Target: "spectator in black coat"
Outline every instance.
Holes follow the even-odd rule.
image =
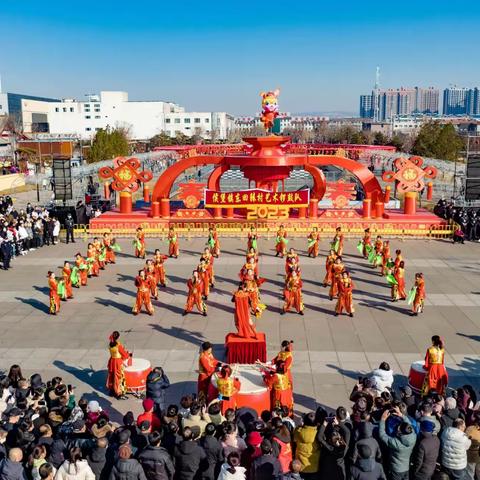
[[[161,367],[155,367],[149,374],[147,377],[146,392],[146,398],[149,398],[153,400],[155,404],[155,409],[158,414],[163,413],[165,408],[165,397],[166,389],[170,386],[170,382],[167,376]]]
[[[411,460],[412,463],[410,480],[430,480],[434,473],[439,452],[440,446],[440,441],[436,434],[435,436],[433,433],[435,426],[433,422],[425,421],[420,422],[420,433],[417,440],[417,443],[413,450]]]
[[[350,470],[350,476],[351,480],[386,480],[386,476],[382,464],[375,461],[374,454],[368,445],[364,444],[358,448],[358,457],[355,463]]]
[[[325,435],[326,428],[330,425],[326,419],[318,430],[317,439],[321,446],[319,470],[319,473],[321,477],[331,480],[345,480],[345,456],[347,452],[347,444],[335,424],[338,422],[335,416],[332,420],[333,427],[328,435]]]
[[[166,449],[161,446],[161,439],[162,437],[160,432],[154,431],[149,436],[149,446],[139,453],[137,457],[144,470],[146,476],[148,480],[173,480],[175,471],[171,458]]]
[[[281,473],[281,466],[279,461],[272,453],[272,444],[268,439],[264,439],[261,444],[260,447],[262,454],[253,461],[250,472],[250,480],[273,480],[278,478]]]
[[[382,458],[381,450],[379,445],[377,441],[373,436],[373,425],[369,422],[363,422],[359,423],[355,432],[357,440],[354,443],[352,453],[352,463],[354,464],[358,457],[359,448],[363,445],[367,445],[370,449],[372,456],[377,462],[381,462]]]
[[[223,449],[221,444],[217,438],[215,438],[216,431],[216,427],[213,423],[209,423],[205,429],[205,436],[199,441],[206,454],[208,466],[202,471],[202,480],[216,480],[218,476],[221,465],[223,463],[224,459]]]
[[[98,438],[95,445],[88,454],[86,458],[97,480],[104,480],[108,479],[110,469],[107,464],[107,459],[106,457],[108,444],[108,440],[105,438]]]
[[[174,455],[176,468],[175,479],[178,480],[192,480],[198,476],[200,472],[201,463],[206,461],[207,457],[205,451],[197,443],[193,441],[193,433],[191,428],[185,427],[183,430],[183,441],[175,448]]]
[[[22,464],[23,454],[22,450],[19,448],[12,448],[9,452],[9,456],[0,463],[0,476],[1,480],[27,480],[27,476]]]
[[[115,463],[109,476],[109,480],[147,480],[144,471],[137,459],[131,458],[132,454],[131,448],[128,444],[124,444],[118,449],[119,458]]]

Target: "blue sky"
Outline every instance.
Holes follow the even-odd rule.
[[[0,52],[0,71],[3,82],[3,90],[49,96],[83,98],[84,94],[106,90],[125,90],[136,100],[160,99],[171,100],[197,111],[226,111],[236,114],[252,114],[259,109],[259,92],[266,89],[281,88],[280,107],[282,111],[298,112],[339,110],[357,112],[358,96],[369,91],[373,84],[376,65],[381,66],[381,83],[383,87],[412,86],[434,86],[443,88],[451,84],[466,86],[480,86],[480,64],[478,60],[480,17],[480,2],[476,0],[356,1],[292,1],[262,2],[249,0],[239,1],[117,1],[103,0],[65,1],[49,0],[43,1],[3,2],[0,9],[0,34],[3,40]]]

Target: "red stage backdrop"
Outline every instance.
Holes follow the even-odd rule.
[[[236,207],[240,208],[244,207],[261,206],[285,206],[294,208],[303,207],[308,207],[310,192],[308,189],[290,192],[272,192],[260,189],[254,189],[230,192],[223,192],[205,189],[204,205],[209,208],[218,207],[226,208],[231,207]]]

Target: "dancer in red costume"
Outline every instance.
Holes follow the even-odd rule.
[[[388,263],[391,259],[390,243],[387,239],[383,244],[382,255],[382,259],[380,275],[382,276],[386,275],[388,267]]]
[[[242,268],[239,274],[240,279],[241,281],[245,281],[247,277],[249,269],[253,271],[255,276],[258,277],[258,265],[255,261],[255,257],[249,256],[251,257],[247,257],[247,261]]]
[[[158,300],[158,294],[157,277],[153,261],[154,260],[148,259],[144,268],[146,278],[149,284],[151,297],[156,300]]]
[[[327,256],[325,264],[326,272],[323,283],[323,287],[326,287],[332,285],[333,277],[333,266],[337,257],[337,255],[333,249],[331,249],[329,255]]]
[[[285,258],[286,259],[285,266],[285,273],[288,274],[289,270],[289,265],[291,265],[293,261],[294,263],[298,265],[299,261],[299,257],[297,253],[295,252],[294,248],[290,248]]]
[[[392,299],[394,302],[400,300],[406,300],[407,296],[405,289],[405,265],[404,261],[400,261],[399,264],[394,266],[393,275],[397,283],[392,285]]]
[[[308,257],[312,257],[315,258],[318,256],[319,248],[320,235],[318,233],[318,228],[314,227],[311,233],[309,234],[308,239]]]
[[[250,315],[250,297],[245,283],[242,283],[237,292],[234,293],[232,300],[235,304],[235,325],[237,329],[239,337],[246,338],[252,338],[256,339],[257,335],[255,327]]]
[[[236,398],[236,394],[240,391],[241,384],[238,378],[232,378],[232,368],[228,365],[224,365],[218,374],[217,383],[217,388],[219,396],[221,400],[221,413],[224,414],[228,408],[235,410],[237,405]]]
[[[210,252],[214,257],[218,258],[220,253],[220,245],[218,237],[218,234],[215,227],[210,227],[209,230],[209,236],[207,242],[209,246]]]
[[[208,390],[211,379],[211,377],[218,369],[222,364],[213,356],[212,349],[212,344],[209,342],[204,342],[201,347],[201,352],[199,358],[198,373],[199,371],[198,380],[198,394],[202,393],[207,397]]]
[[[80,281],[81,286],[86,286],[87,284],[88,271],[88,267],[87,263],[80,253],[75,254],[75,265],[78,269],[78,274]]]
[[[293,307],[300,315],[304,315],[304,307],[302,295],[302,288],[303,284],[300,278],[295,271],[293,271],[290,278],[287,283],[285,291],[285,302],[281,314],[285,314],[287,312]]]
[[[369,251],[372,246],[371,243],[371,236],[370,229],[368,228],[364,230],[364,234],[363,241],[362,240],[363,246],[362,252],[364,259],[368,258]]]
[[[119,340],[120,335],[118,331],[114,331],[109,338],[109,350],[110,356],[107,369],[108,370],[106,386],[112,396],[113,395],[118,399],[126,399],[125,392],[126,394],[126,388],[124,370],[124,362],[130,358],[131,354],[127,351]]]
[[[335,261],[331,268],[331,275],[332,281],[329,292],[329,299],[331,300],[338,296],[338,283],[340,280],[342,272],[346,269],[343,263],[342,259],[339,255],[335,260]]]
[[[204,261],[205,261],[209,277],[210,287],[214,288],[215,283],[214,264],[214,258],[210,251],[208,247],[206,247],[201,257]]]
[[[187,281],[188,293],[187,300],[183,314],[184,317],[188,313],[190,313],[193,309],[194,305],[196,306],[198,311],[204,315],[202,316],[207,316],[207,308],[202,298],[203,288],[202,280],[200,277],[199,273],[196,269],[193,273],[191,278]]]
[[[72,286],[71,275],[72,271],[70,263],[68,261],[64,261],[64,266],[62,272],[63,279],[65,287],[65,298],[68,299],[72,299],[73,297],[73,291]]]
[[[93,244],[94,243],[88,243],[87,254],[88,274],[89,278],[91,276],[95,276],[95,277],[99,276],[100,267],[98,261],[98,254],[97,250]]]
[[[55,276],[54,272],[48,271],[47,275],[49,287],[50,288],[49,295],[49,314],[56,315],[60,310],[60,298],[58,294],[58,283]]]
[[[202,290],[202,296],[204,300],[207,300],[210,293],[210,284],[211,284],[209,272],[207,264],[204,258],[202,257],[198,266],[197,265],[197,270],[200,280],[201,278]]]
[[[169,257],[171,257],[178,258],[179,254],[179,245],[177,235],[173,226],[172,225],[169,229],[168,239],[169,245],[169,254],[168,252]]]
[[[331,243],[331,247],[335,252],[338,256],[342,256],[343,252],[344,244],[344,236],[341,231],[341,227],[337,227],[335,236],[332,242]]]
[[[422,397],[428,394],[430,390],[433,390],[440,395],[444,395],[448,382],[448,374],[444,365],[445,355],[444,342],[438,335],[432,336],[432,346],[427,349],[424,366],[423,368],[427,371],[422,390]]]
[[[353,305],[353,297],[352,297],[354,285],[349,273],[344,270],[341,274],[338,284],[339,294],[337,302],[335,309],[335,316],[337,316],[345,310],[347,314],[351,317],[353,317],[354,310]]]
[[[252,247],[257,254],[258,254],[258,235],[255,227],[252,226],[248,235],[247,249],[250,253]]]
[[[264,283],[265,279],[256,277],[253,270],[248,270],[244,278],[244,282],[246,285],[246,290],[249,296],[251,309],[252,312],[258,319],[266,308],[266,306],[260,302],[260,295],[259,286]]]
[[[279,360],[275,365],[275,371],[266,371],[264,378],[266,384],[271,390],[271,401],[272,409],[279,408],[287,406],[291,416],[293,413],[293,394],[291,385],[285,371],[285,363]]]
[[[153,306],[151,302],[151,295],[150,282],[147,278],[144,269],[138,271],[138,275],[135,279],[135,286],[137,287],[137,291],[136,300],[132,310],[133,315],[138,315],[141,311],[143,304],[146,310],[149,315],[153,315],[154,311]]]
[[[97,254],[97,259],[99,267],[100,270],[104,270],[105,266],[106,257],[105,252],[105,248],[99,240],[98,237],[94,237],[93,242],[93,246],[95,247]]]
[[[113,240],[111,236],[111,234],[106,232],[103,236],[103,244],[105,248],[105,251],[106,263],[110,263],[115,264],[116,260],[115,252],[113,248]]]
[[[425,284],[423,273],[417,273],[415,276],[415,284],[414,286],[415,290],[415,294],[413,302],[412,313],[410,313],[416,317],[419,313],[423,313],[424,307],[424,302],[426,297]]]
[[[166,287],[166,275],[165,270],[164,263],[168,258],[168,256],[161,254],[159,249],[156,249],[153,261],[154,263],[155,272],[156,280],[156,284],[162,287]]]
[[[146,255],[145,234],[142,227],[138,227],[136,230],[136,235],[134,240],[135,250],[134,255],[135,253],[135,257],[144,259]]]
[[[280,255],[282,258],[285,256],[287,249],[287,242],[288,244],[287,236],[287,232],[282,224],[277,232],[276,239],[276,244],[275,248],[276,252],[276,256]]]
[[[402,263],[403,259],[403,258],[401,250],[397,249],[395,253],[396,253],[396,257],[394,261],[394,267],[398,267],[401,261]]]
[[[293,378],[291,370],[293,363],[293,352],[292,354],[293,346],[293,340],[287,341],[289,340],[284,340],[281,344],[281,349],[274,359],[272,359],[271,364],[274,365],[280,361],[284,362],[284,371],[287,376],[293,389]]]

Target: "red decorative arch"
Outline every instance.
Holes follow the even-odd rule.
[[[315,166],[310,164],[305,164],[304,169],[313,177],[314,184],[313,188],[311,192],[311,198],[314,198],[320,200],[322,199],[326,192],[326,180],[323,171]]]
[[[224,173],[230,169],[227,165],[222,165],[215,168],[210,175],[207,184],[207,188],[210,190],[220,190],[220,179],[223,174]]]

